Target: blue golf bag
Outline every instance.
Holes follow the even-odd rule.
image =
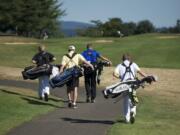
[[[83,76],[83,72],[81,68],[77,66],[74,66],[74,67],[67,69],[63,72],[50,79],[50,82],[49,82],[52,88],[59,87],[61,87],[65,85],[63,84],[67,84],[66,83],[74,78],[78,78],[82,76]]]
[[[46,75],[50,75],[52,71],[52,65],[46,64],[44,64],[44,65],[36,67],[37,66],[33,66],[25,67],[24,71],[22,71],[22,75],[24,80],[28,79],[32,80],[36,79],[41,76]]]

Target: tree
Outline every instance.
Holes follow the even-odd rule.
[[[123,23],[121,19],[119,18],[110,18],[109,21],[108,21],[103,24],[104,36],[105,36],[119,37],[118,31],[121,31],[122,29],[122,25]]]
[[[130,23],[124,23],[122,27],[122,32],[124,35],[125,36],[134,35],[136,30],[136,23],[132,22],[128,22]]]
[[[151,33],[155,31],[155,28],[152,23],[148,20],[142,20],[144,21],[140,21],[137,25],[136,30],[136,34],[149,33]]]
[[[178,19],[175,27],[175,31],[176,33],[180,33],[180,20]]]
[[[19,34],[17,35],[30,36],[34,36],[38,37],[42,34],[44,30],[48,30],[49,31],[54,32],[58,24],[58,19],[65,14],[65,10],[61,10],[62,3],[57,0],[0,0],[2,4],[0,4],[0,12],[1,16],[0,19],[0,23],[4,25],[7,29],[11,27]],[[4,13],[6,14],[1,14]]]

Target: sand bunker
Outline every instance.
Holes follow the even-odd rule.
[[[96,40],[95,43],[112,43],[114,41],[112,40],[105,40],[101,39],[103,40]]]
[[[159,39],[173,39],[180,38],[180,36],[176,35],[178,36],[162,36],[156,37]]]

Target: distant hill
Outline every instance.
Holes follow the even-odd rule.
[[[60,23],[60,27],[62,31],[65,35],[66,36],[76,36],[77,33],[76,32],[77,29],[87,29],[89,27],[94,26],[92,24],[80,22],[72,21],[61,21]]]

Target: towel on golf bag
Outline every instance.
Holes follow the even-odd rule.
[[[24,71],[22,71],[22,74],[24,80],[29,79],[33,80],[38,78],[39,77],[43,75],[50,75],[52,71],[52,65],[46,64],[44,64],[44,65],[36,67],[37,66],[33,66],[25,67]]]
[[[75,76],[75,78],[79,78],[79,77],[83,76],[83,72],[81,68],[77,66],[74,66],[74,67],[67,69],[63,72],[50,79],[50,82],[49,82],[52,88],[59,87],[61,87],[65,84],[70,80],[74,78]]]

